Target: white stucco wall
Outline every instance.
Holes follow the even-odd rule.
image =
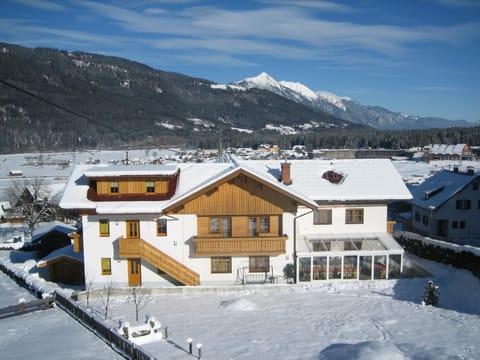
[[[321,207],[327,209],[332,209],[332,224],[315,225],[313,221],[313,212],[309,212],[309,209],[303,208],[299,209],[299,214],[308,213],[308,214],[297,219],[297,237],[299,233],[303,235],[310,234],[335,234],[333,233],[347,234],[381,232],[387,232],[387,204],[369,205],[356,204],[351,206],[339,205],[328,207]],[[345,224],[345,214],[347,208],[364,208],[364,220],[363,224]]]
[[[99,220],[109,218],[104,215],[94,215],[82,216],[85,259],[85,268],[86,282],[92,282],[92,286],[101,287],[106,282],[114,281],[118,286],[126,286],[128,282],[127,259],[119,259],[117,239],[126,235],[126,220],[140,220],[140,237],[173,258],[199,274],[202,285],[233,285],[237,279],[237,270],[249,266],[249,257],[232,257],[232,272],[228,274],[212,274],[210,257],[193,257],[192,240],[197,231],[197,217],[193,215],[177,215],[167,218],[167,236],[157,236],[156,229],[156,219],[159,215],[151,215],[118,215],[110,217],[110,235],[106,237],[99,237]],[[332,206],[332,225],[313,225],[313,211],[302,206],[296,214],[290,213],[284,214],[282,218],[283,234],[287,235],[286,248],[286,254],[270,257],[270,263],[273,273],[281,283],[283,279],[283,268],[288,263],[293,263],[294,239],[294,223],[297,230],[297,241],[300,242],[301,235],[311,234],[356,233],[386,232],[387,205],[370,205],[366,206],[356,205],[351,208],[364,208],[364,224],[345,224],[345,206]],[[155,267],[142,260],[142,285],[147,286],[172,286],[159,275]],[[101,259],[111,257],[112,275],[101,275]]]

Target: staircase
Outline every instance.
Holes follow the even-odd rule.
[[[200,276],[195,272],[142,239],[133,239],[119,238],[119,255],[123,258],[140,258],[150,263],[183,285],[187,285],[196,286],[200,284]]]

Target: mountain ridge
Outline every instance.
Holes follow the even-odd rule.
[[[0,43],[0,67],[4,80],[82,115],[82,120],[61,111],[37,99],[33,99],[3,84],[0,104],[0,129],[4,135],[0,140],[0,151],[16,151],[29,148],[96,146],[116,146],[154,140],[161,144],[175,145],[204,146],[218,140],[218,134],[236,140],[243,129],[253,132],[258,138],[262,135],[319,132],[333,128],[345,129],[359,127],[359,125],[339,119],[321,110],[310,108],[274,93],[260,89],[236,90],[215,88],[213,81],[171,72],[157,70],[143,64],[116,57],[74,51],[74,52],[45,48],[28,48],[12,44]]]
[[[280,95],[308,106],[323,110],[338,118],[382,130],[420,129],[441,128],[456,126],[462,126],[466,127],[475,126],[475,124],[462,120],[451,120],[435,117],[423,117],[396,112],[391,111],[381,106],[363,105],[353,100],[349,97],[341,97],[328,91],[313,91],[305,85],[299,82],[285,81],[277,81],[265,71],[256,76],[233,82],[232,85],[248,88],[258,88],[274,92]]]

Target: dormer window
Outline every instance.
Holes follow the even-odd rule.
[[[110,192],[113,193],[118,193],[119,191],[119,185],[118,181],[111,181],[110,184]]]
[[[149,193],[155,193],[155,182],[153,181],[146,181],[146,192]]]
[[[345,177],[345,175],[339,172],[337,172],[333,170],[329,170],[325,172],[324,172],[322,176],[322,178],[327,180],[328,181],[333,184],[338,184],[342,183]]]

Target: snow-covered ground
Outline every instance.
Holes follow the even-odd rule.
[[[480,280],[466,271],[409,256],[407,262],[418,264],[432,274],[431,278],[422,278],[376,281],[336,281],[304,285],[256,286],[225,291],[195,292],[150,296],[139,316],[141,324],[147,316],[153,316],[168,328],[169,339],[142,345],[148,352],[159,359],[189,359],[187,338],[193,338],[193,353],[197,354],[196,344],[201,343],[203,359],[309,359],[332,360],[355,359],[359,360],[384,359],[480,359]],[[85,359],[89,358],[104,359],[116,358],[116,354],[94,336],[58,309],[54,309],[0,321],[0,352],[5,359]],[[124,320],[135,326],[135,307],[126,295],[112,298],[108,323],[114,329]],[[431,279],[440,287],[440,304],[436,307],[420,305],[426,280]],[[36,269],[26,270],[22,265],[8,260],[18,258],[2,252],[2,260],[12,266],[30,273]],[[103,303],[98,299],[90,299],[91,310],[101,318]],[[8,289],[3,275],[0,279],[0,289]],[[18,297],[13,289],[12,301]]]
[[[176,359],[186,359],[187,337],[203,345],[202,354],[206,359],[369,359],[480,359],[480,280],[468,272],[412,257],[408,260],[418,263],[433,275],[433,281],[440,286],[440,307],[420,305],[427,278],[405,279],[394,281],[371,281],[334,282],[312,285],[282,286],[266,289],[258,286],[237,292],[200,293],[194,294],[152,296],[142,313],[141,322],[148,315],[155,316],[164,326],[168,326],[169,340],[142,345],[148,352],[161,358]],[[134,305],[123,298],[116,298],[112,305],[110,322],[113,327],[123,321],[135,322]],[[101,304],[98,300],[93,302],[97,311],[101,310]]]

